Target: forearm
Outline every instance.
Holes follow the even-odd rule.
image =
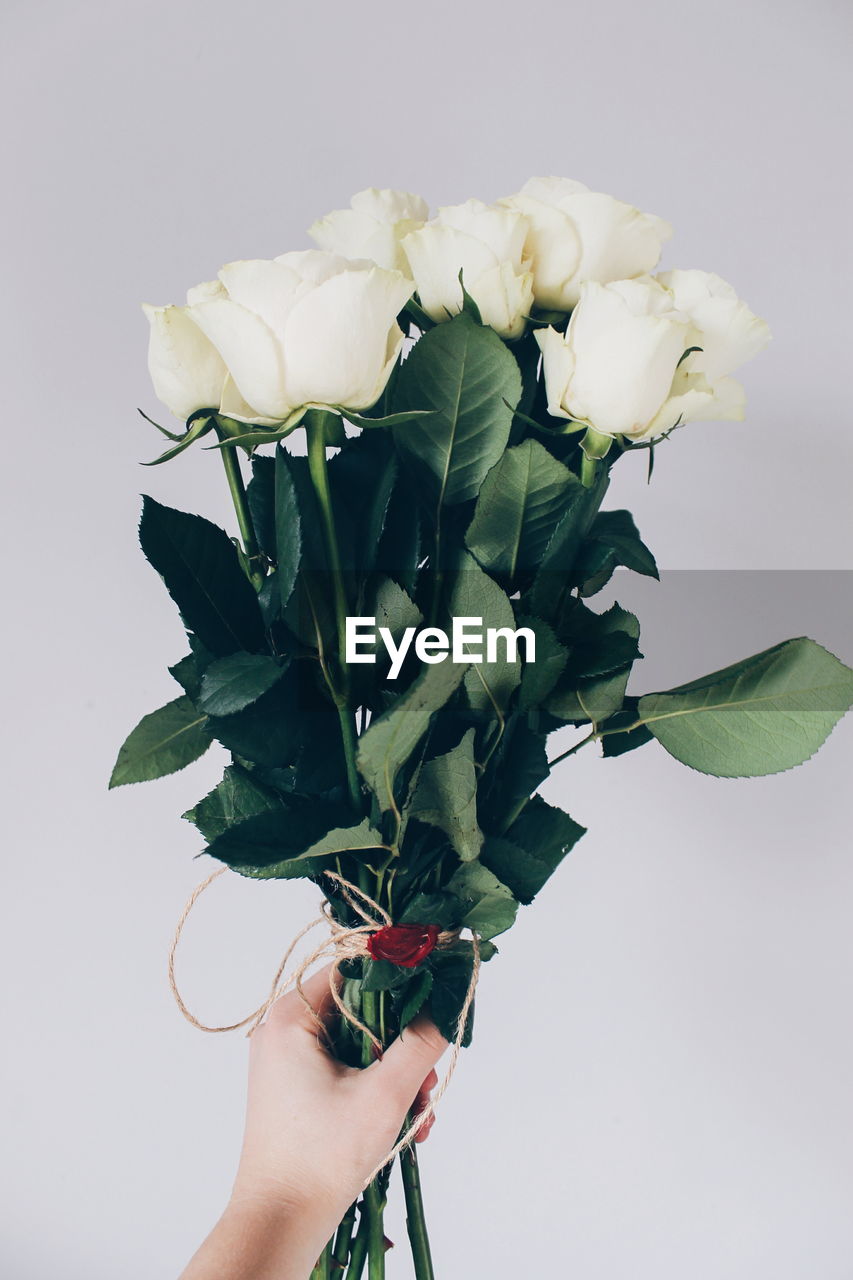
[[[322,1238],[323,1228],[303,1211],[231,1203],[210,1234],[181,1275],[180,1280],[307,1280],[326,1239]]]

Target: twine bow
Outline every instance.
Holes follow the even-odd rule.
[[[331,997],[341,1016],[371,1042],[378,1057],[382,1057],[383,1045],[372,1030],[345,1004],[338,990],[338,977],[341,966],[346,960],[369,958],[368,938],[379,930],[392,925],[392,918],[383,907],[357,886],[335,872],[326,871],[325,876],[337,884],[345,901],[362,923],[346,927],[334,918],[328,901],[324,901],[321,914],[301,929],[291,941],[276,972],[268,997],[259,1007],[237,1022],[225,1025],[209,1025],[200,1021],[187,1006],[179,990],[175,974],[175,958],[186,921],[201,895],[227,868],[223,865],[200,883],[191,894],[179,918],[169,950],[168,971],[171,992],[184,1018],[197,1029],[210,1033],[224,1033],[248,1027],[248,1037],[259,1026],[275,1002],[293,988],[307,1008],[322,1037],[327,1038],[326,1027],[305,994],[302,984],[307,972],[320,960],[329,959],[329,988]],[[433,1115],[453,1076],[461,1051],[466,1025],[478,983],[481,960],[478,935],[472,931],[473,964],[468,987],[458,1016],[456,1030],[446,1071],[427,1104],[412,1120],[388,1155],[371,1174],[365,1185],[369,1184],[381,1169],[412,1143],[417,1134]],[[288,973],[288,965],[300,942],[314,929],[325,922],[330,934]],[[446,947],[459,940],[460,931],[439,931],[436,947]]]

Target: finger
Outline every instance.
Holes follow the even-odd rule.
[[[271,1025],[296,1027],[316,1033],[320,1028],[317,1023],[324,1025],[335,1008],[330,985],[330,979],[339,988],[341,981],[341,974],[331,964],[323,967],[302,983],[302,995],[297,989],[292,989],[274,1003],[268,1015]]]
[[[426,1141],[430,1134],[436,1119],[435,1114],[432,1114],[415,1135],[414,1142],[419,1143]]]
[[[448,1042],[441,1034],[433,1022],[423,1015],[413,1021],[385,1051],[382,1059],[371,1068],[377,1082],[382,1089],[392,1091],[408,1109],[443,1053],[448,1047]]]
[[[421,1084],[413,1104],[412,1109],[415,1114],[419,1114],[428,1104],[431,1091],[436,1085],[438,1081],[438,1077],[436,1071],[432,1070]]]

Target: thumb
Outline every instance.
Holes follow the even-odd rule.
[[[430,1019],[422,1015],[413,1020],[385,1051],[381,1061],[377,1062],[372,1069],[379,1087],[394,1094],[406,1110],[411,1106],[423,1082],[448,1047],[449,1043]]]

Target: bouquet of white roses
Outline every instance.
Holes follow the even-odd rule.
[[[423,200],[403,192],[367,190],[310,229],[320,248],[228,264],[214,281],[190,289],[185,306],[149,307],[151,371],[157,395],[182,423],[158,463],[204,439],[222,458],[241,536],[237,540],[205,519],[144,499],[140,544],[179,608],[190,651],[170,669],[182,694],[138,724],[120,750],[111,785],[152,779],[181,769],[218,741],[232,756],[220,784],[188,812],[213,860],[253,879],[308,877],[323,890],[329,937],[312,955],[330,954],[338,1016],[330,1050],[349,1065],[366,1065],[423,1010],[457,1049],[470,1040],[479,967],[585,829],[535,793],[553,767],[588,743],[613,757],[653,741],[692,768],[723,777],[756,776],[790,768],[812,755],[853,700],[853,672],[808,638],[792,639],[689,684],[640,696],[626,693],[632,665],[640,656],[638,619],[617,605],[599,612],[589,602],[620,566],[655,578],[656,563],[626,510],[602,510],[611,468],[628,452],[647,451],[691,420],[743,417],[743,389],[731,373],[768,343],[768,329],[720,278],[695,269],[654,272],[670,227],[660,219],[569,180],[537,179],[493,206],[473,199],[429,217]],[[385,1275],[383,1218],[391,1161],[375,1175],[316,1264],[314,1279]],[[412,1117],[398,1145],[416,1275],[433,1276],[413,1139],[424,1114]],[[548,737],[568,725],[579,731],[569,749],[548,756]],[[282,443],[303,428],[307,454]]]

